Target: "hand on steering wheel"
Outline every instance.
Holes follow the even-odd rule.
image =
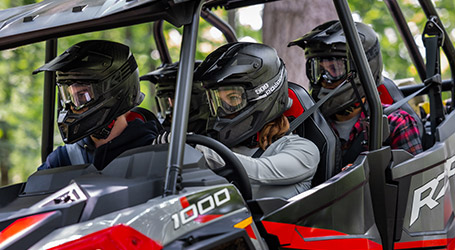
[[[238,158],[234,154],[230,149],[220,142],[212,138],[205,136],[193,134],[189,134],[187,137],[187,143],[191,143],[198,144],[205,146],[213,150],[224,160],[225,164],[223,167],[217,168],[213,170],[217,174],[224,177],[229,181],[233,182],[235,186],[239,189],[242,195],[245,200],[252,200],[252,192],[250,182],[247,174],[242,164]]]

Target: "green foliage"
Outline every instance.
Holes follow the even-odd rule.
[[[23,182],[41,163],[41,141],[43,101],[43,90],[44,74],[31,75],[32,71],[44,64],[45,42],[38,43],[0,52],[0,161],[9,165],[9,173],[10,183]],[[58,42],[58,55],[77,42],[92,39],[102,39],[115,41],[129,45],[138,63],[141,76],[161,65],[152,32],[152,24],[148,23],[133,26],[60,38]],[[227,42],[223,36],[213,36],[214,32],[210,24],[201,19],[196,58],[202,60],[212,51]],[[180,44],[183,28],[177,28],[165,22],[163,29],[172,59],[174,62],[179,60]],[[152,110],[156,110],[153,93],[154,89],[150,82],[141,82],[141,90],[147,95],[141,106]],[[4,9],[34,3],[40,0],[0,0],[0,8]],[[251,31],[251,27],[238,25],[237,32],[243,36],[248,35],[260,41],[260,31]],[[54,132],[54,147],[62,145],[62,141],[57,128]],[[227,12],[223,10],[216,10],[215,14],[227,21]]]
[[[370,24],[379,35],[385,70],[389,77],[393,79],[399,79],[413,77],[418,82],[422,82],[414,66],[398,30],[395,25],[392,17],[385,3],[379,0],[352,0],[348,2],[354,15],[360,16],[362,22]],[[407,0],[403,1],[398,1],[404,16],[417,43],[424,59],[425,59],[425,50],[422,43],[421,34],[427,20],[425,15],[416,1]],[[440,17],[451,39],[454,40],[455,28],[455,15],[449,15],[449,10],[454,9],[454,2],[450,0],[439,0],[434,2],[437,8]],[[450,70],[448,66],[446,57],[442,56],[442,66],[443,78],[450,78]]]
[[[24,181],[41,163],[40,151],[41,143],[43,74],[31,75],[32,71],[44,63],[44,56],[45,44],[42,42],[14,49],[0,52],[0,109],[0,159],[10,164],[9,176],[12,182]],[[385,66],[385,70],[392,79],[412,77],[421,82],[384,2],[377,0],[349,0],[351,10],[365,22],[372,25],[379,35]],[[152,33],[152,24],[141,24],[134,26],[61,38],[58,42],[58,53],[62,53],[65,49],[78,42],[90,39],[105,39],[124,43],[130,46],[138,63],[141,75],[153,70],[161,64]],[[202,60],[213,50],[227,42],[209,23],[201,18],[196,55],[197,60]],[[410,25],[412,34],[419,40],[426,20],[425,16],[413,0],[405,0],[400,3],[407,21]],[[179,60],[180,44],[183,28],[176,28],[166,22],[163,28],[171,56],[174,62]],[[452,39],[454,39],[455,15],[449,15],[449,10],[454,9],[454,2],[449,0],[439,0],[435,2],[443,22]],[[263,39],[261,30],[254,30],[248,25],[240,25],[237,20],[235,30],[239,38],[249,37],[259,42]],[[154,93],[153,86],[148,82],[143,82],[140,86],[147,97],[141,105],[155,111]],[[0,8],[2,9],[34,3],[39,0],[0,0]],[[216,15],[227,21],[227,12],[223,10],[214,10]],[[61,145],[61,138],[56,129],[54,138],[55,146]],[[443,58],[443,72],[446,79],[449,73],[445,58]]]
[[[27,47],[12,50],[2,51],[0,55],[3,60],[0,64],[0,87],[2,91],[0,93],[0,121],[6,122],[3,133],[6,137],[1,148],[1,152],[11,152],[10,156],[5,158],[14,166],[18,166],[10,171],[13,181],[22,180],[22,176],[30,173],[28,166],[32,165],[37,166],[36,160],[40,150],[41,117],[42,103],[42,84],[36,84],[36,81],[31,74],[30,68],[37,68],[40,64],[41,59],[39,55],[43,49],[42,44],[35,44]]]

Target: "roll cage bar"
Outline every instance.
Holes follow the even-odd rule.
[[[201,10],[201,17],[222,32],[226,39],[229,43],[238,41],[235,32],[231,26],[230,26],[223,20],[217,16],[212,12],[206,8]],[[164,38],[163,29],[163,20],[159,20],[153,23],[153,32],[157,49],[159,53],[162,64],[171,64],[172,60],[167,46]]]
[[[441,22],[438,14],[433,3],[429,0],[419,0],[419,3],[423,10],[428,20],[422,35],[422,39],[426,48],[427,58],[426,66],[423,62],[423,59],[412,36],[399,6],[396,0],[384,0],[394,19],[395,23],[398,28],[420,77],[424,84],[413,86],[408,86],[400,88],[405,96],[411,94],[426,85],[431,84],[432,86],[424,93],[429,95],[430,103],[431,137],[434,142],[436,127],[444,120],[445,112],[442,102],[441,95],[441,91],[451,91],[451,99],[455,101],[455,85],[453,81],[455,74],[455,49],[447,32]],[[440,62],[440,54],[439,49],[441,47],[448,60],[451,72],[451,80],[441,81]],[[450,107],[449,112],[453,111],[453,107]]]
[[[167,165],[168,171],[165,186],[165,195],[173,194],[178,192],[179,173],[183,158],[183,145],[186,140],[187,123],[195,56],[199,17],[201,15],[224,33],[228,41],[235,41],[235,33],[228,26],[209,11],[212,8],[222,7],[229,9],[272,1],[268,0],[144,0],[133,0],[117,1],[113,4],[105,4],[110,0],[99,0],[95,1],[85,0],[75,3],[71,0],[45,0],[38,3],[0,11],[0,50],[6,49],[46,40],[46,62],[57,56],[57,39],[60,37],[132,25],[147,22],[155,22],[154,30],[157,46],[164,63],[171,62],[166,46],[159,39],[162,35],[162,19],[176,26],[183,26],[183,38],[180,55],[181,66],[178,70],[176,100],[174,111],[174,119],[180,118],[179,122],[173,121],[172,134]],[[355,63],[358,67],[358,73],[361,80],[371,109],[369,138],[371,151],[382,147],[382,109],[377,90],[375,85],[352,18],[351,12],[346,0],[333,0]],[[51,73],[46,73],[45,78],[42,149],[42,160],[52,151],[55,109],[55,76]],[[432,78],[426,75],[427,70],[423,66],[421,57],[407,27],[398,5],[395,0],[385,0],[401,32],[410,51],[421,78],[427,79]],[[446,35],[441,45],[448,58],[453,75],[455,49]],[[426,14],[434,22],[440,24],[436,11],[430,0],[419,0]],[[447,85],[451,85],[450,89],[454,92],[453,77],[449,82],[434,84],[436,92]],[[433,103],[441,100],[437,100],[430,104],[438,109],[442,109],[441,105]],[[54,9],[61,9],[60,13],[55,13]],[[66,15],[59,19],[55,15]],[[444,114],[437,109],[437,114]],[[56,23],[55,20],[61,20],[61,23]]]

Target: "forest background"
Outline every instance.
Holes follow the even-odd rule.
[[[45,42],[34,44],[0,52],[0,186],[24,181],[41,163],[41,153],[42,105],[44,74],[32,75],[32,71],[43,64]],[[307,87],[308,83],[305,76],[303,51],[295,47],[292,51],[286,48],[287,43],[299,37],[316,25],[336,17],[331,0],[316,1],[310,0],[286,0],[264,7],[260,5],[228,11],[220,9],[213,12],[232,25],[240,41],[263,42],[275,47],[286,63],[289,71],[290,79]],[[383,56],[385,75],[393,79],[414,79],[417,84],[421,82],[395,25],[384,2],[377,0],[350,0],[349,4],[355,20],[370,24],[379,35]],[[140,73],[142,75],[155,69],[161,64],[152,33],[152,24],[143,24],[134,26],[61,38],[58,42],[58,54],[77,42],[90,39],[105,39],[124,43],[130,46],[138,62]],[[425,58],[421,35],[426,18],[415,0],[403,0],[399,3],[413,35],[421,51],[421,55]],[[226,42],[221,33],[201,18],[196,58],[202,60],[212,51]],[[435,0],[434,2],[444,25],[451,39],[455,41],[455,0]],[[164,32],[172,59],[178,62],[182,29],[165,23]],[[141,82],[141,89],[148,96],[140,106],[156,111],[154,100],[154,89],[149,82]],[[34,0],[0,0],[0,10],[38,2]],[[447,60],[443,55],[442,60],[443,76],[449,74]],[[54,139],[55,147],[63,144],[59,134],[56,130]],[[310,9],[310,5],[318,5],[319,10]]]

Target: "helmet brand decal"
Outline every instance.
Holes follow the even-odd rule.
[[[268,83],[266,83],[260,86],[256,89],[255,88],[255,92],[257,95],[261,95],[269,86]]]
[[[283,71],[282,71],[279,77],[275,82],[270,88],[266,90],[265,95],[267,96],[269,95],[282,84],[282,80],[284,73],[283,75]]]
[[[283,67],[280,71],[278,79],[277,78],[271,87],[270,85],[270,88],[268,83],[266,83],[260,86],[254,90],[257,95],[259,95],[258,97],[252,100],[253,101],[259,100],[264,98],[268,96],[281,86],[283,80],[284,74],[284,69]],[[264,92],[265,90],[265,94]]]
[[[454,156],[444,164],[445,169],[446,170],[420,187],[414,190],[413,194],[411,214],[410,218],[410,222],[409,226],[416,222],[420,215],[420,209],[426,206],[430,209],[434,208],[440,204],[437,200],[443,197],[448,187],[449,180],[455,173],[455,158]],[[438,187],[440,187],[440,190],[437,194],[435,193]],[[423,193],[428,194],[422,198]]]

